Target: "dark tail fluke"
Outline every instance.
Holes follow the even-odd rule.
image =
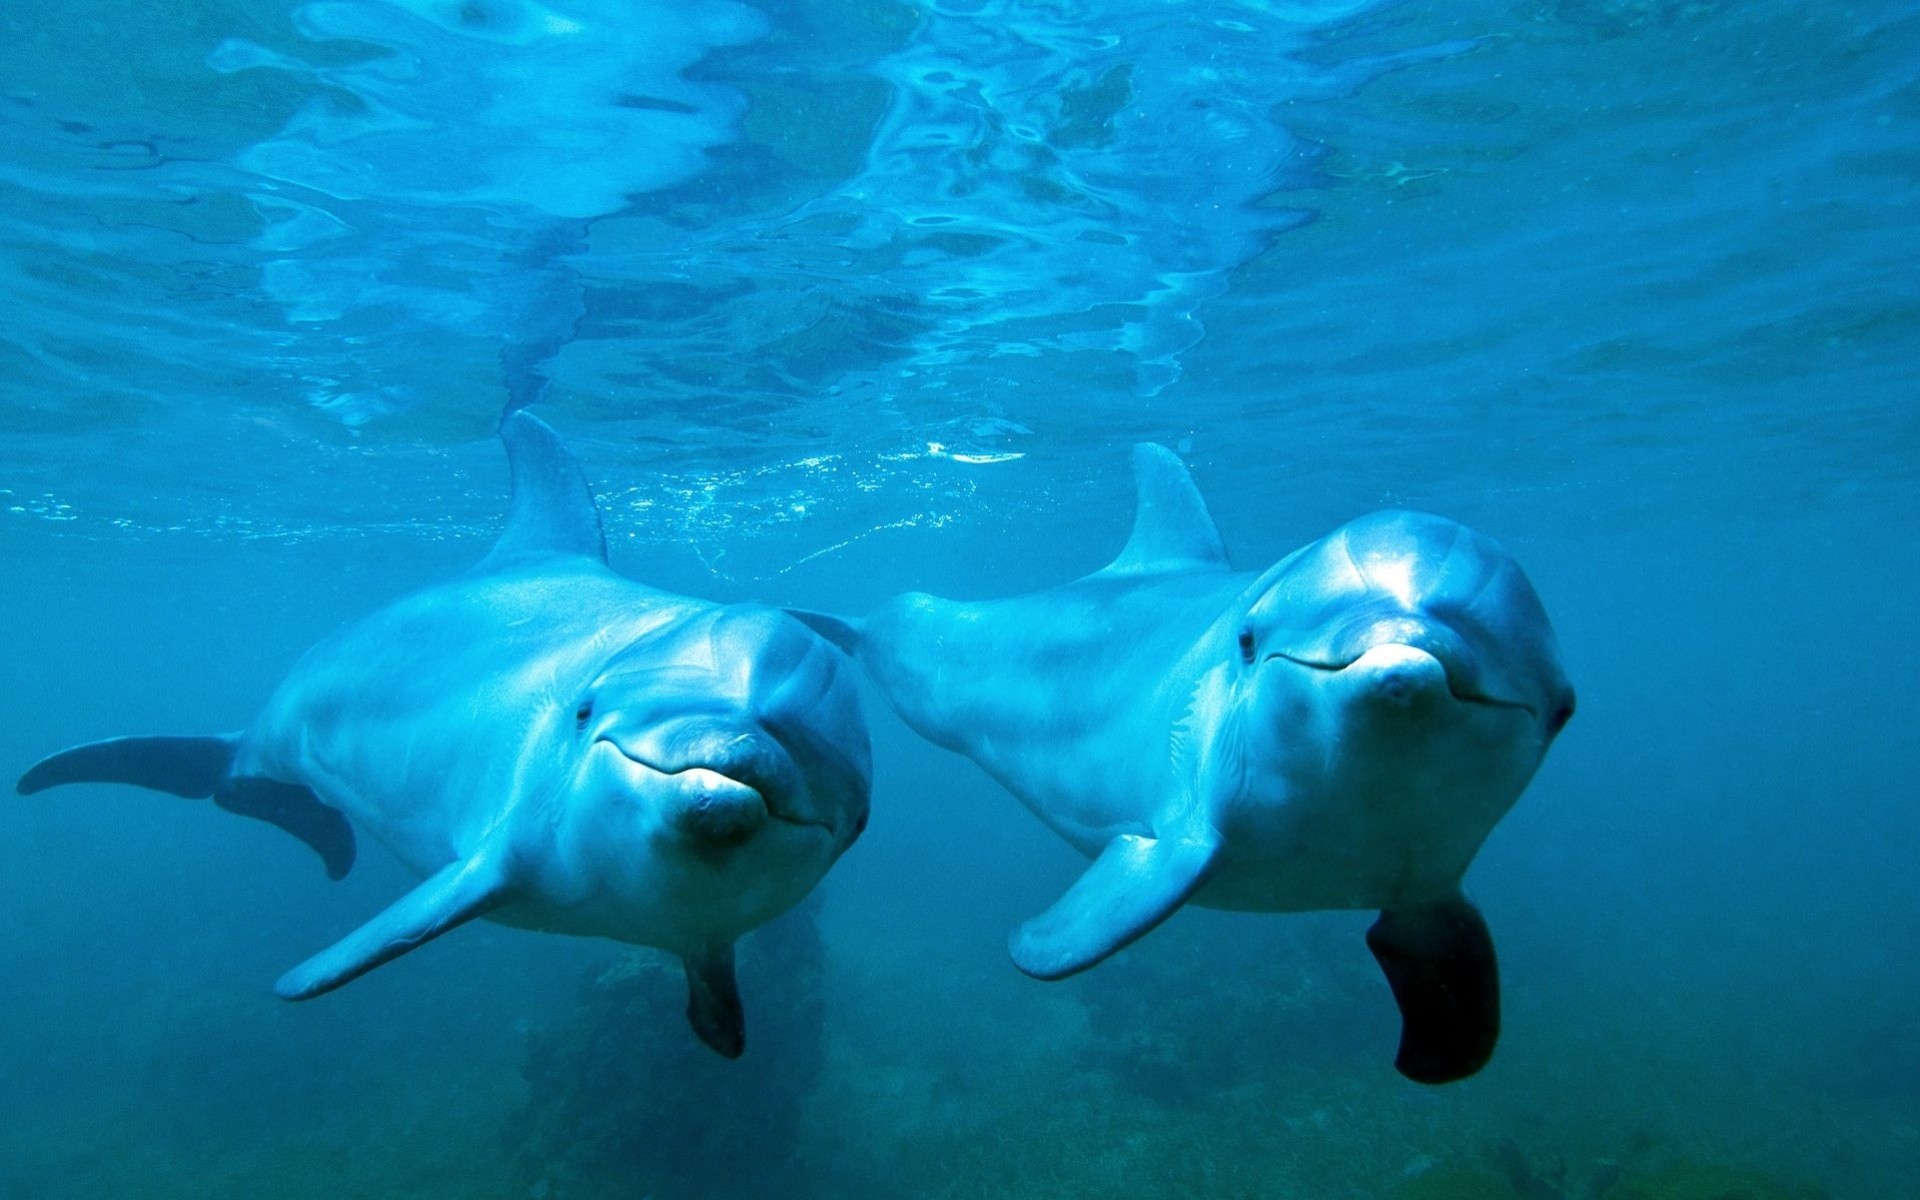
[[[816,611],[793,608],[786,608],[786,612],[849,656],[857,659],[861,638],[861,622],[855,619],[847,619]]]
[[[234,777],[229,773],[239,740],[235,735],[186,737],[124,737],[80,745],[57,753],[32,766],[17,782],[16,791],[26,796],[59,785],[78,783],[124,783],[194,799],[210,798],[222,809],[270,823],[302,841],[320,856],[330,878],[338,880],[350,870],[356,855],[355,837],[345,817],[303,786],[255,777]]]
[[[189,798],[209,798],[225,783],[239,739],[231,736],[208,737],[122,737],[72,747],[48,757],[31,767],[15,785],[20,794],[32,794],[57,785],[86,782],[126,783]]]
[[[259,777],[228,778],[211,798],[223,810],[267,822],[294,836],[315,851],[321,858],[330,880],[340,880],[349,872],[356,858],[356,841],[351,825],[339,811],[325,804],[307,787]]]

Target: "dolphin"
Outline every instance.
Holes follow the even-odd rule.
[[[965,602],[907,593],[857,621],[795,612],[853,655],[904,722],[932,742],[969,757],[1093,863],[1051,908],[1017,926],[1008,943],[1015,965],[1037,979],[1058,979],[1094,965],[1152,929],[1184,903],[1255,912],[1379,909],[1367,938],[1402,1012],[1398,1070],[1421,1083],[1442,1083],[1472,1075],[1490,1058],[1499,1030],[1497,967],[1488,928],[1460,884],[1482,841],[1518,798],[1575,706],[1543,604],[1515,562],[1495,542],[1447,519],[1413,512],[1383,511],[1352,521],[1258,574],[1233,571],[1206,506],[1180,459],[1159,445],[1133,451],[1139,505],[1131,538],[1111,565],[1075,582],[1018,598]]]
[[[522,928],[601,937],[668,950],[684,960],[691,1027],[708,1046],[731,1059],[744,1050],[744,1020],[734,975],[734,939],[798,903],[866,827],[871,783],[870,749],[854,671],[839,652],[775,608],[715,604],[648,588],[609,570],[599,514],[581,468],[548,426],[523,410],[501,423],[513,484],[506,529],[488,556],[466,575],[411,595],[324,640],[303,656],[246,730],[221,736],[120,738],[77,746],[37,762],[16,784],[22,794],[73,782],[122,782],[198,799],[278,826],[318,852],[330,877],[343,878],[355,859],[355,826],[381,842],[424,881],[370,921],[280,978],[277,994],[298,1001],[328,992],[477,916]]]

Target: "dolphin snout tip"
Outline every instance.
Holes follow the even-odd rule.
[[[680,773],[684,794],[683,802],[675,816],[674,825],[682,834],[706,844],[732,846],[742,843],[762,826],[770,816],[765,798],[759,790],[707,768],[690,768]]]
[[[1397,708],[1409,708],[1424,698],[1448,692],[1447,672],[1440,660],[1427,651],[1405,644],[1392,643],[1371,647],[1345,670],[1364,681],[1371,697],[1386,705]]]

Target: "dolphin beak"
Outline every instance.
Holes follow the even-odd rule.
[[[740,845],[772,817],[763,794],[751,785],[707,766],[687,766],[670,770],[671,764],[652,761],[640,749],[627,747],[614,737],[602,736],[594,740],[611,748],[627,770],[635,775],[635,787],[644,786],[647,794],[658,797],[663,821],[670,828],[696,844],[725,847]]]
[[[691,840],[704,844],[726,847],[740,845],[773,816],[762,794],[752,787],[711,770],[696,767],[677,773],[673,778],[677,785],[676,806],[670,817],[673,828]]]
[[[785,800],[801,782],[785,751],[770,738],[733,729],[709,728],[689,723],[683,727],[649,731],[631,739],[614,729],[601,732],[595,741],[606,743],[638,768],[665,777],[673,786],[669,824],[699,842],[721,845],[738,845],[770,819],[797,826],[818,826],[833,832],[830,824],[790,810]]]
[[[1371,648],[1342,670],[1342,674],[1362,680],[1370,695],[1381,704],[1398,709],[1409,709],[1426,699],[1449,695],[1450,690],[1447,672],[1439,659],[1422,649],[1399,643],[1389,643]]]
[[[1443,624],[1411,612],[1361,621],[1330,638],[1318,639],[1320,646],[1297,651],[1277,650],[1266,655],[1268,660],[1279,658],[1319,671],[1354,672],[1356,678],[1366,678],[1382,700],[1404,707],[1425,695],[1449,695],[1459,702],[1532,712],[1531,705],[1490,692],[1474,654],[1464,638]]]

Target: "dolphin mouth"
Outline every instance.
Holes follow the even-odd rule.
[[[1462,680],[1457,671],[1449,666],[1444,658],[1434,655],[1435,660],[1441,663],[1446,680],[1448,692],[1456,701],[1485,707],[1516,710],[1537,716],[1532,706],[1524,702],[1489,694]],[[1364,651],[1340,660],[1311,658],[1274,651],[1264,656],[1263,663],[1282,660],[1307,669],[1330,674],[1341,672],[1351,666],[1364,656]]]
[[[620,743],[616,738],[604,734],[594,739],[595,744],[607,744],[628,761],[646,770],[665,777],[704,781],[703,777],[710,776],[756,796],[770,819],[792,826],[822,828],[830,834],[835,830],[829,821],[787,811],[775,803],[771,789],[731,774],[725,766],[696,761],[677,766],[656,762]]]

